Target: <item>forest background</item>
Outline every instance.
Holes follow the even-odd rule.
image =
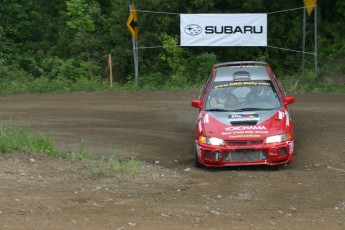
[[[32,1],[16,0],[0,0],[0,94],[35,92],[62,92],[80,90],[84,91],[109,89],[109,76],[108,55],[112,54],[112,68],[114,88],[157,89],[167,88],[172,89],[200,86],[208,75],[213,64],[226,61],[251,60],[268,61],[278,76],[289,89],[305,91],[328,91],[345,92],[345,39],[344,32],[345,0],[318,0],[317,10],[318,72],[314,73],[314,55],[306,54],[304,74],[302,76],[302,53],[297,51],[302,51],[304,1],[300,0],[279,1],[273,0],[199,0],[183,1],[139,0],[135,1],[139,19],[139,86],[133,86],[134,76],[133,48],[131,35],[126,26],[131,0],[36,0]],[[282,49],[267,47],[179,47],[180,22],[179,13],[268,13],[268,45]],[[314,53],[314,18],[313,14],[306,19],[306,52]]]

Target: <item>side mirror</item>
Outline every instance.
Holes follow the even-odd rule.
[[[199,100],[193,100],[191,104],[193,107],[197,108],[201,108],[202,106],[201,101]]]
[[[284,100],[284,104],[287,105],[291,104],[295,102],[295,98],[292,96],[286,96]]]

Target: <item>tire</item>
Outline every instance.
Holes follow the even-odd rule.
[[[200,164],[198,159],[197,152],[196,148],[194,148],[194,166],[197,168],[202,168],[205,166],[201,164]]]

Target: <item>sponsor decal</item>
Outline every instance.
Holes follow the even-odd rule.
[[[279,120],[282,120],[284,117],[284,112],[280,111],[279,112]]]
[[[264,126],[232,126],[228,127],[225,127],[225,131],[244,131],[249,130],[247,131],[252,130],[266,130],[268,129]]]
[[[204,123],[209,123],[209,114],[205,114],[204,119]]]
[[[292,153],[294,152],[294,141],[288,141],[287,143],[289,146],[289,152]]]
[[[209,26],[205,26],[205,34],[237,34],[235,33],[244,34],[262,34],[263,32],[263,26],[217,26],[207,25]],[[201,33],[200,31],[199,35]]]
[[[203,130],[202,125],[202,123],[200,119],[198,123],[198,128],[200,132]]]
[[[258,114],[250,113],[243,113],[241,114],[233,114],[229,115],[229,121],[231,122],[235,122],[252,121],[259,121],[259,116]]]
[[[195,36],[201,34],[202,30],[202,27],[198,25],[194,24],[189,24],[191,25],[187,25],[184,30],[185,33],[191,36]]]
[[[254,81],[249,81],[245,82],[232,82],[224,84],[222,84],[215,86],[216,89],[219,88],[235,86],[270,86],[270,83],[266,82]]]
[[[227,135],[247,134],[268,134],[268,131],[236,131],[232,132],[222,132],[222,135],[226,136]]]
[[[261,137],[261,135],[253,134],[245,134],[241,135],[231,135],[228,137],[233,139],[234,138],[257,138]]]
[[[290,121],[289,114],[286,110],[285,112],[286,120],[286,126],[289,126],[289,121],[290,123],[289,119]]]
[[[256,13],[254,14],[180,14],[180,30],[181,46],[267,46],[267,14],[260,14]]]
[[[267,128],[264,126],[230,126],[232,127],[227,127],[225,128],[225,132],[222,132],[222,135],[249,135],[253,137],[260,137],[262,133],[263,134],[267,134],[268,132]]]

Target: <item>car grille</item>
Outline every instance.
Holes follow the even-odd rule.
[[[226,143],[230,146],[249,146],[256,145],[260,145],[264,142],[261,140],[257,140],[259,141],[227,141]]]
[[[243,149],[245,150],[237,150],[233,152],[228,152],[225,154],[224,161],[229,162],[248,162],[255,161],[266,160],[265,152],[260,150],[260,151],[248,149]]]

